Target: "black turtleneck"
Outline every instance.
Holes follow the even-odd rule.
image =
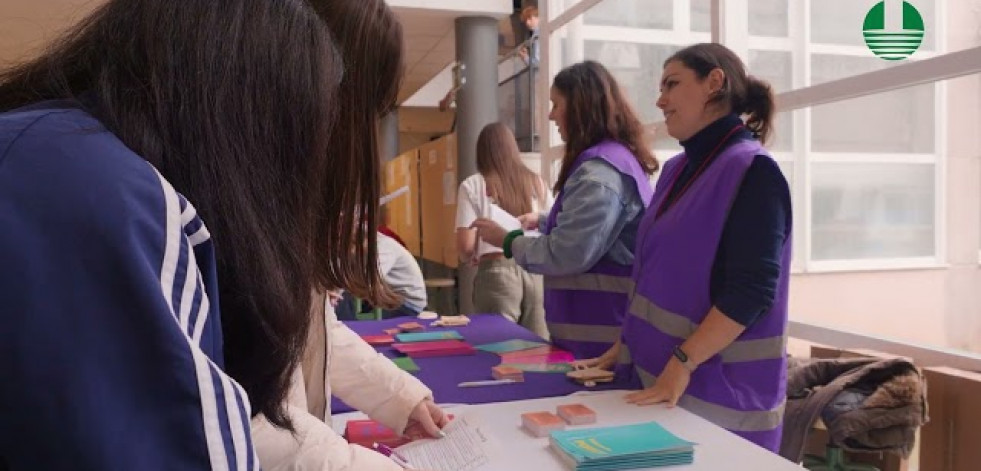
[[[792,218],[789,186],[776,163],[766,156],[758,155],[747,170],[730,209],[712,268],[710,294],[713,305],[736,322],[748,327],[772,306],[780,276],[780,259],[783,245],[790,233]],[[697,169],[721,140],[736,126],[742,122],[738,116],[731,114],[717,120],[682,143],[688,162],[669,193],[669,199],[675,198],[677,193],[694,175]],[[719,150],[717,154],[733,143],[754,138],[746,128],[735,132]]]

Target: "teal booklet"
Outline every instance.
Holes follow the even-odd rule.
[[[514,339],[510,340],[474,346],[476,349],[494,353],[503,353],[519,351],[547,346],[549,344],[542,342],[537,342],[520,339]]]
[[[448,330],[446,331],[418,332],[400,333],[395,336],[396,340],[403,343],[422,342],[446,340],[464,340],[461,334],[454,330]]]
[[[693,462],[693,443],[682,439],[669,432],[655,421],[630,425],[554,431],[550,435],[550,447],[575,471],[595,471],[622,470],[688,464]]]
[[[498,366],[506,366],[515,368],[524,372],[553,373],[565,374],[574,369],[572,365],[568,363],[503,363]]]

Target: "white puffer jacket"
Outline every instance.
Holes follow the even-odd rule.
[[[382,455],[366,448],[349,444],[329,426],[329,411],[323,416],[317,416],[327,408],[332,393],[353,407],[400,433],[404,430],[413,407],[425,398],[432,398],[432,392],[416,378],[398,368],[337,319],[332,308],[327,303],[325,316],[315,316],[318,322],[312,322],[303,368],[295,372],[289,399],[288,410],[297,434],[273,426],[261,414],[252,420],[253,440],[260,464],[265,471],[352,471],[356,470],[401,471],[401,467]],[[324,297],[315,297],[315,305],[325,305]],[[304,379],[304,369],[311,378]]]

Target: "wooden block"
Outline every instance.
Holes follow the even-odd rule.
[[[402,323],[397,325],[397,326],[401,332],[412,332],[424,330],[424,326],[416,322],[408,322]]]
[[[565,375],[575,381],[586,386],[595,386],[597,383],[612,382],[615,376],[614,372],[597,368],[587,368],[583,369],[577,369],[569,372]]]
[[[386,345],[392,344],[395,340],[393,336],[385,334],[387,335],[366,335],[362,336],[366,343],[373,346]]]
[[[513,367],[500,365],[492,367],[492,377],[496,379],[514,379],[515,381],[522,382],[524,381],[523,371]]]
[[[465,315],[460,315],[456,316],[441,316],[438,320],[434,321],[431,325],[438,326],[442,326],[447,327],[452,326],[456,327],[468,325],[471,321],[470,318]]]

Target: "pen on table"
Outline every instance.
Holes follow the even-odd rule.
[[[408,461],[400,454],[386,445],[375,442],[371,445],[373,449],[378,452],[389,458],[397,464],[408,470],[412,469],[409,465]]]
[[[457,387],[469,387],[486,386],[508,384],[516,383],[515,379],[497,379],[495,380],[469,381],[459,383]]]

